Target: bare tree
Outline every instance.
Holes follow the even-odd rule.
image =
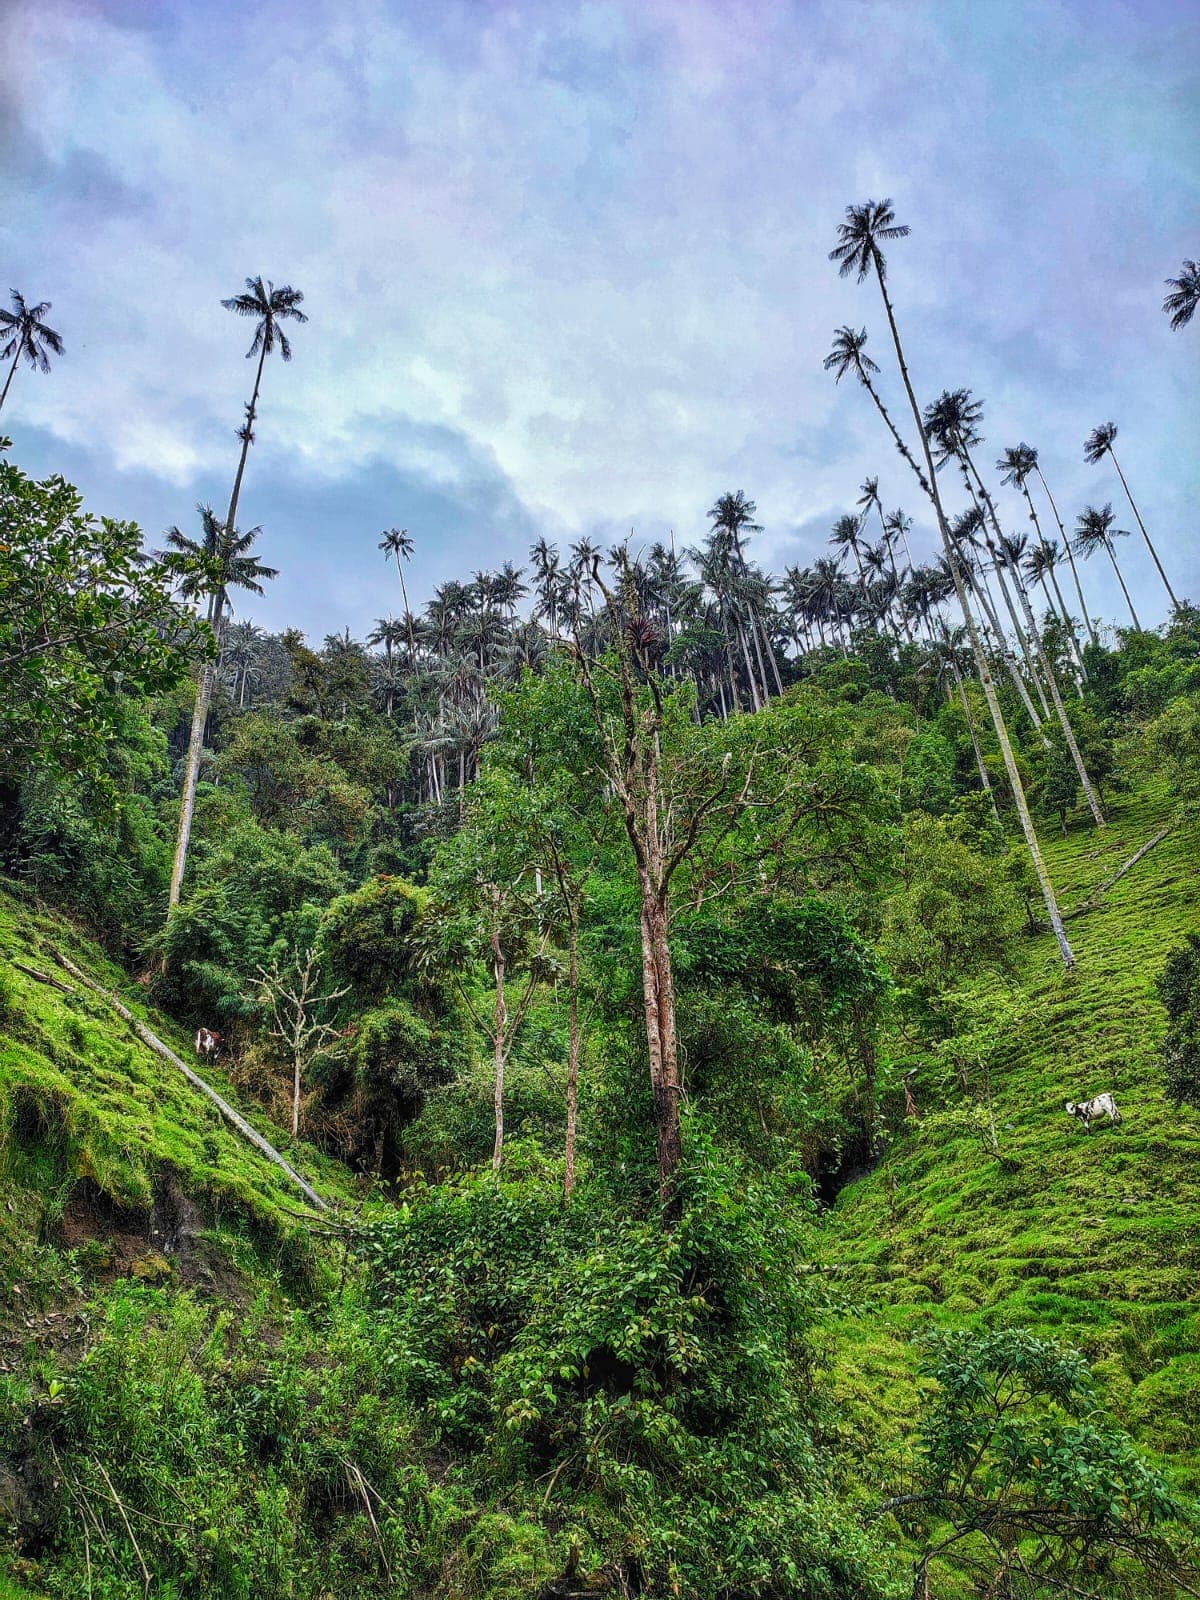
[[[293,1090],[291,1129],[293,1138],[298,1138],[302,1087],[307,1072],[319,1058],[333,1054],[339,1048],[340,1030],[324,1018],[327,1008],[345,995],[348,988],[322,992],[319,962],[312,948],[304,952],[297,951],[286,966],[274,961],[269,968],[259,966],[260,977],[253,980],[259,991],[260,1002],[267,1014],[269,1030],[287,1052],[293,1070]]]

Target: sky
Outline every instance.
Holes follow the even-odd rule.
[[[172,523],[195,532],[197,502],[227,507],[253,365],[244,359],[251,327],[220,307],[253,274],[301,288],[310,322],[294,331],[294,360],[269,362],[239,515],[281,577],[238,614],[320,637],[400,611],[399,588],[377,547],[383,529],[405,526],[416,543],[408,590],[418,604],[446,579],[524,559],[534,538],[698,542],[715,498],[737,488],[756,499],[762,530],[753,551],[771,570],[814,560],[867,474],[917,521],[917,554],[933,554],[933,534],[917,488],[862,389],[821,370],[836,326],[867,326],[883,392],[901,419],[903,398],[876,289],[840,278],[827,257],[846,204],[888,195],[913,233],[890,249],[889,282],[919,397],[965,385],[985,402],[983,463],[1020,439],[1034,443],[1065,519],[1112,500],[1131,589],[1144,621],[1163,617],[1166,600],[1109,464],[1085,466],[1081,444],[1097,423],[1118,422],[1117,456],[1178,592],[1200,599],[1200,321],[1174,334],[1161,310],[1164,280],[1200,251],[1200,8],[1189,0],[340,0],[0,0],[0,282],[51,304],[66,350],[49,375],[20,370],[0,420],[24,469],[77,482],[92,510],[139,521],[151,546]],[[1094,562],[1085,575],[1095,610],[1122,621],[1116,582]],[[1020,502],[997,489],[1002,517],[1024,531]]]

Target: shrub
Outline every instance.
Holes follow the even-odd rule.
[[[916,1485],[891,1505],[911,1527],[915,1507],[923,1519],[913,1530],[921,1547],[913,1593],[931,1593],[930,1574],[950,1572],[979,1592],[1013,1593],[1008,1575],[1021,1573],[1021,1593],[1068,1593],[1100,1599],[1131,1592],[1131,1578],[1140,1573],[1155,1593],[1167,1592],[1188,1567],[1184,1526],[1189,1513],[1158,1472],[1138,1454],[1128,1436],[1100,1413],[1085,1361],[1078,1353],[1018,1328],[934,1335],[927,1343],[921,1371],[935,1386],[920,1427]]]
[[[359,889],[335,899],[325,912],[320,931],[320,947],[326,968],[335,984],[351,986],[357,999],[373,1004],[411,986],[415,953],[414,935],[429,898],[426,892],[401,878],[379,877],[370,880]]]
[[[617,1575],[646,1597],[686,1593],[700,1600],[774,1594],[824,1600],[879,1593],[871,1545],[837,1501],[813,1440],[820,1405],[807,1348],[817,1277],[807,1272],[809,1202],[792,1187],[729,1167],[694,1117],[688,1119],[683,1218],[673,1233],[665,1233],[656,1214],[632,1217],[607,1195],[580,1189],[571,1208],[562,1207],[557,1172],[529,1170],[521,1182],[488,1176],[425,1192],[401,1213],[374,1224],[367,1243],[372,1281],[384,1311],[394,1378],[459,1456],[476,1454],[495,1494],[553,1528],[568,1520],[581,1571]]]
[[[1200,1107],[1200,935],[1189,934],[1185,943],[1170,955],[1157,982],[1157,990],[1168,1015],[1168,1030],[1160,1048],[1164,1066],[1168,1093],[1176,1104],[1188,1103]]]

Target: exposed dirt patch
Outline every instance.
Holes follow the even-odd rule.
[[[63,1247],[79,1252],[81,1263],[99,1285],[106,1285],[123,1276],[153,1282],[169,1280],[244,1305],[249,1298],[242,1277],[213,1242],[204,1235],[205,1219],[200,1208],[183,1190],[173,1175],[167,1174],[161,1179],[149,1210],[118,1206],[91,1178],[78,1181],[62,1214],[58,1239]]]

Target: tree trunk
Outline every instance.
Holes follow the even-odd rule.
[[[1058,721],[1085,794],[1095,824],[1099,829],[1106,826],[1105,819],[1082,757],[1070,719],[1066,711],[1053,667],[1045,653],[1027,593],[1016,565],[1012,562],[1010,569],[1023,609],[1031,643],[1035,652],[1037,664],[1050,692]],[[997,547],[1007,563],[1008,557],[1004,549],[998,517],[991,496],[965,448],[964,457],[970,466],[997,539]]]
[[[576,1180],[576,1148],[579,1068],[581,1047],[578,1006],[579,971],[578,956],[578,915],[572,904],[568,907],[569,927],[569,1032],[566,1098],[566,1121],[564,1199],[569,1203],[574,1192]]]
[[[979,742],[972,713],[954,648],[943,622],[942,627],[944,641],[968,727],[982,787],[991,800],[993,812],[995,812],[995,803],[990,780]]]
[[[494,928],[491,941],[496,989],[494,1055],[494,1098],[495,1132],[492,1162],[493,1171],[499,1171],[502,1163],[504,1136],[504,1092],[508,1017],[505,994],[505,975],[506,965],[498,933]]]
[[[1041,851],[986,655],[981,645],[956,552],[936,485],[932,456],[906,363],[879,256],[876,251],[874,264],[904,385],[925,456],[930,495],[974,655],[979,676],[1000,747],[1023,834],[1041,887],[1049,918],[1064,964],[1068,969],[1074,967],[1075,960]]]
[[[1047,543],[1042,533],[1039,520],[1026,482],[1023,478],[1020,485],[1027,504],[1030,518],[1039,544],[1046,559],[1046,566],[1053,586],[1062,620],[1067,631],[1074,656],[1085,682],[1088,676],[1073,619],[1066,605],[1057,577],[1056,568]],[[1047,594],[1047,602],[1053,612],[1053,607]],[[1043,578],[1043,590],[1047,587]]]
[[[1115,467],[1140,530],[1170,599],[1173,610],[1178,608],[1179,603],[1171,587],[1157,552],[1146,529],[1114,452],[1110,445],[1109,453]]]
[[[294,1052],[294,1073],[292,1119],[291,1128],[293,1139],[298,1139],[299,1130],[302,1072],[301,1056],[299,1052]]]
[[[0,397],[0,410],[2,410],[19,362],[21,351],[18,347],[7,375]]]
[[[187,861],[204,733],[215,681],[215,663],[206,663],[201,672],[192,723],[168,905],[169,912],[179,903]],[[242,433],[242,447],[225,525],[225,540],[234,538],[239,499],[257,406],[266,352],[265,340],[257,367],[255,382]],[[225,602],[225,591],[222,587],[211,599],[214,632],[220,640],[220,621]]]
[[[735,626],[743,661],[746,669],[751,692],[752,708],[755,712],[762,710],[762,702],[745,632],[741,619],[737,617],[735,612]]]
[[[1082,615],[1091,642],[1094,646],[1098,646],[1099,641],[1086,606],[1079,573],[1073,550],[1055,503],[1039,466],[1036,469],[1044,492],[1049,503],[1061,536],[1075,582]]]
[[[657,1143],[660,1199],[668,1226],[678,1220],[677,1172],[682,1158],[682,1146],[674,987],[667,907],[647,882],[643,883],[642,925],[644,998]]]
[[[168,905],[169,911],[178,905],[186,866],[194,814],[198,778],[203,749],[204,734],[216,679],[216,661],[207,661],[202,666],[197,688],[190,733]],[[219,640],[225,599],[224,590],[219,590],[214,598],[212,617],[213,630]]]
[[[990,594],[985,585],[975,584],[974,589],[985,617],[990,623],[993,634],[1000,640],[998,651],[1018,695],[1035,731],[1041,732],[1042,720],[1034,706],[1015,656],[1005,648],[1002,631]]]
[[[1131,614],[1135,630],[1143,631],[1135,610],[1128,590],[1110,541],[1106,537],[1105,546]]]

